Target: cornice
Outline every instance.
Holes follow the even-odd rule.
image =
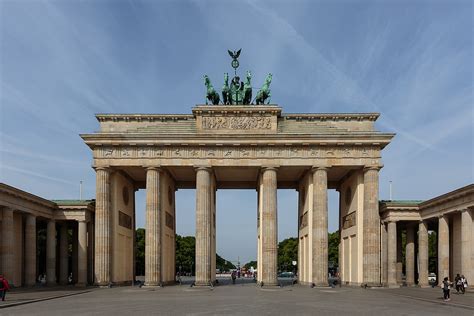
[[[48,208],[55,209],[57,205],[53,202],[25,191],[19,189],[8,185],[3,183],[0,183],[0,193],[3,193],[31,202]]]

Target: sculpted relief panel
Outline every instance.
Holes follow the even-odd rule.
[[[167,146],[150,146],[143,147],[131,146],[108,146],[100,147],[95,150],[95,158],[116,159],[145,158],[159,158],[182,159],[205,158],[215,158],[220,159],[224,158],[235,159],[276,158],[360,158],[377,158],[379,155],[379,149],[372,146],[285,146],[267,146],[265,147],[249,146]]]
[[[202,128],[205,129],[214,129],[212,130],[221,129],[246,130],[250,130],[271,129],[272,125],[271,117],[264,117],[260,116],[250,117],[239,117],[217,116],[211,117],[202,117]]]

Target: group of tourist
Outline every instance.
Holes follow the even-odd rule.
[[[461,293],[464,294],[465,290],[468,286],[468,284],[467,280],[464,275],[457,274],[454,281],[454,284],[457,294]],[[446,276],[440,285],[443,290],[443,295],[444,301],[449,301],[450,299],[450,290],[453,285],[453,282],[448,281],[450,280]]]

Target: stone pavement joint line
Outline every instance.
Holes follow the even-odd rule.
[[[72,293],[63,294],[50,296],[42,298],[28,300],[20,301],[13,302],[4,304],[0,304],[0,309],[22,305],[45,301],[50,300],[67,297],[77,295],[83,294],[91,292],[90,290],[87,290],[83,291]]]

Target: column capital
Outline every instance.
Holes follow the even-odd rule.
[[[383,165],[366,165],[363,167],[363,171],[366,172],[371,170],[380,171],[383,167]]]
[[[311,167],[311,171],[314,172],[318,170],[322,170],[326,171],[332,167],[329,165],[314,165]]]
[[[202,170],[206,171],[210,173],[212,172],[212,167],[210,166],[194,166],[194,168],[196,172]]]
[[[163,170],[160,165],[156,165],[158,166],[145,166],[145,168],[147,171],[150,170],[158,170],[156,171],[161,172]]]
[[[94,168],[96,172],[100,170],[104,171],[111,172],[111,168],[108,166],[100,166],[98,167],[92,167]]]
[[[262,172],[268,170],[273,170],[277,171],[279,168],[279,166],[275,166],[277,165],[273,166],[262,166],[261,169]]]

